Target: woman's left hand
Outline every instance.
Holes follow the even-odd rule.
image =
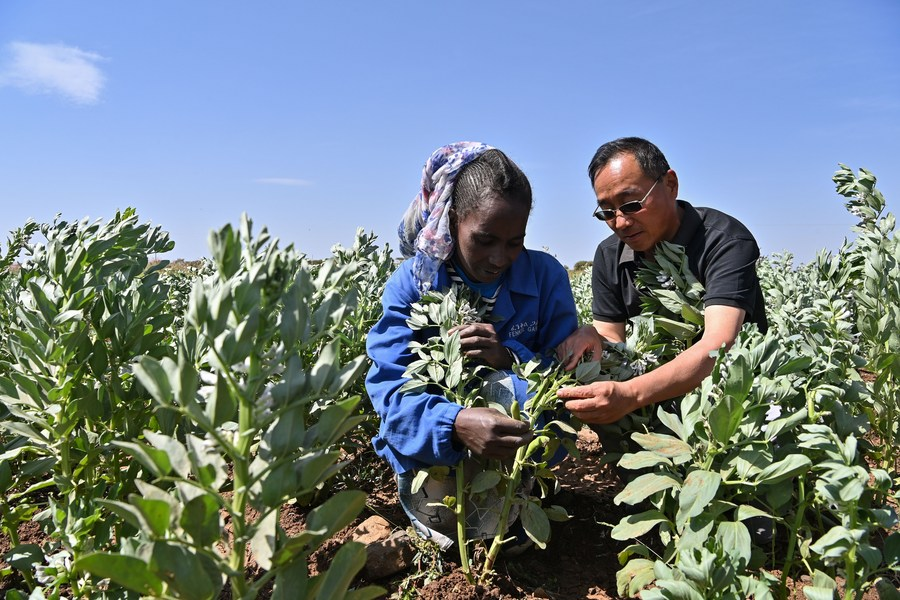
[[[486,323],[475,323],[454,328],[450,332],[458,331],[460,336],[461,348],[469,358],[479,360],[496,369],[510,369],[513,361],[509,351],[500,341],[492,324]]]

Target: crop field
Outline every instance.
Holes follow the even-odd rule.
[[[518,557],[504,557],[501,544],[467,540],[449,553],[418,541],[401,569],[379,578],[367,568],[367,547],[350,535],[364,519],[377,515],[399,531],[407,526],[389,467],[370,448],[378,423],[364,388],[366,334],[382,313],[378,298],[399,257],[361,228],[352,247],[335,246],[326,260],[314,260],[254,229],[249,217],[210,234],[209,260],[172,264],[150,260],[174,247],[165,230],[143,223],[132,208],[100,221],[27,223],[9,235],[0,263],[0,592],[7,600],[65,598],[291,599],[456,598],[831,599],[900,599],[900,537],[897,500],[900,495],[900,249],[894,221],[871,173],[842,166],[834,177],[838,200],[859,220],[842,247],[799,266],[786,254],[762,257],[758,265],[771,326],[766,335],[746,326],[731,349],[719,351],[714,371],[694,392],[603,428],[623,440],[620,448],[601,449],[592,429],[561,425],[543,430],[512,464],[487,471],[443,501],[451,510],[464,511],[464,498],[493,489],[514,506],[534,547]],[[578,381],[630,378],[658,367],[691,344],[703,327],[703,288],[688,270],[680,246],[663,245],[639,275],[645,311],[630,324],[628,340],[571,373],[526,363],[520,371],[534,394],[522,419],[554,408],[555,388]],[[478,370],[465,362],[446,327],[474,315],[475,308],[450,292],[423,299],[410,323],[440,333],[415,350],[420,360],[407,371],[411,385],[439,385],[452,400],[466,403]],[[590,268],[570,273],[582,323],[591,322]],[[532,498],[513,498],[510,492],[526,472],[536,475]],[[551,469],[546,461],[562,444],[572,456]]]

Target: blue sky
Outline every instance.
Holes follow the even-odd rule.
[[[164,226],[177,244],[169,258],[206,256],[208,232],[248,213],[256,225],[314,257],[327,256],[333,243],[350,244],[358,227],[373,231],[396,250],[396,224],[418,188],[423,163],[434,148],[453,141],[479,140],[504,150],[529,176],[536,196],[526,242],[532,248],[546,247],[566,265],[589,259],[609,228],[590,217],[595,204],[585,168],[599,144],[624,135],[644,136],[661,147],[680,178],[680,196],[696,205],[717,207],[741,219],[755,234],[764,255],[789,250],[799,263],[812,260],[819,249],[836,250],[853,225],[830,181],[839,162],[873,171],[893,213],[900,196],[900,3],[893,0],[867,1],[548,1],[364,2],[96,1],[2,0],[0,7],[0,239],[27,219],[109,219],[117,209],[134,206],[143,220]]]

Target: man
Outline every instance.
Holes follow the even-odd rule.
[[[701,338],[670,362],[634,379],[621,382],[608,381],[562,389],[558,394],[572,414],[588,424],[610,424],[637,409],[689,393],[711,372],[716,360],[709,355],[724,345],[730,347],[744,322],[753,322],[763,331],[767,330],[764,302],[755,267],[760,251],[751,233],[737,220],[715,209],[694,207],[678,198],[678,178],[659,149],[648,140],[629,136],[605,144],[597,150],[588,168],[598,205],[594,215],[610,227],[614,233],[598,245],[593,262],[593,325],[583,326],[559,345],[558,356],[571,356],[565,366],[572,369],[585,352],[600,353],[604,342],[624,342],[627,320],[640,313],[640,299],[634,283],[636,271],[662,240],[684,246],[691,271],[705,287],[704,308],[705,323]]]

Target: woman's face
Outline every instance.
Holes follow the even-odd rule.
[[[493,195],[484,199],[479,208],[471,212],[464,218],[459,220],[453,233],[455,245],[455,260],[473,282],[485,283],[493,282],[507,270],[518,256],[524,247],[524,241],[530,208],[527,204],[508,200],[501,196]]]

